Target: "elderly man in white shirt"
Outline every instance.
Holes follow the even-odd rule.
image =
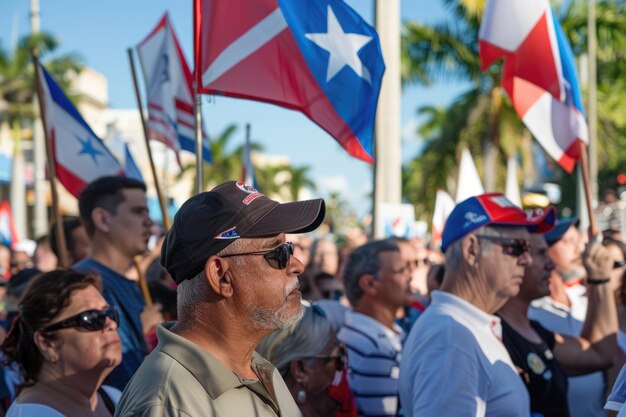
[[[515,206],[501,194],[485,194],[459,203],[450,215],[442,236],[442,250],[446,252],[445,274],[440,290],[432,293],[432,303],[412,329],[406,341],[400,366],[400,399],[405,416],[493,416],[526,417],[530,415],[530,404],[528,394],[501,340],[501,320],[493,314],[510,298],[518,294],[525,267],[532,262],[529,252],[529,230],[540,234],[553,228],[556,217],[554,209],[528,214]]]

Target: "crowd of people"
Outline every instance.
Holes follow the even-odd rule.
[[[626,247],[619,236],[587,237],[575,219],[559,219],[553,206],[523,211],[500,194],[483,194],[458,203],[448,218],[439,251],[418,238],[371,239],[356,229],[339,241],[331,234],[318,232],[325,219],[325,202],[319,199],[279,204],[243,182],[230,181],[190,198],[180,208],[169,231],[163,235],[148,215],[145,184],[125,177],[103,177],[89,184],[79,196],[80,219],[66,219],[62,224],[69,264],[61,268],[56,234],[0,248],[0,270],[4,308],[0,330],[1,349],[0,408],[6,416],[123,416],[302,416],[306,417],[407,416],[606,416],[606,410],[626,416],[626,370],[620,373],[626,357]],[[146,280],[147,295],[138,284]]]

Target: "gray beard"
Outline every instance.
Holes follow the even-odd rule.
[[[256,307],[252,312],[251,319],[257,328],[273,331],[286,328],[298,322],[303,317],[304,311],[301,304],[299,309],[296,313],[289,315],[288,310],[290,307],[288,300],[289,294],[294,290],[299,287],[299,282],[297,278],[285,289],[284,298],[284,304],[277,310],[273,311],[260,307]]]
[[[286,328],[298,322],[302,317],[304,313],[303,308],[300,308],[297,313],[289,315],[288,316],[286,311],[290,306],[286,303],[279,309],[275,311],[270,311],[266,309],[258,308],[252,311],[252,315],[251,319],[257,328],[273,331]]]

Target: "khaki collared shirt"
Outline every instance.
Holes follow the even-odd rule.
[[[147,357],[124,391],[115,413],[115,417],[179,417],[244,416],[257,417],[301,417],[301,414],[282,378],[274,366],[255,353],[252,358],[252,366],[259,377],[259,381],[242,380],[224,364],[213,356],[193,343],[169,331],[173,323],[168,323],[157,327],[158,346]]]

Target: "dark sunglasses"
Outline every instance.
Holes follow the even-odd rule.
[[[302,359],[322,359],[325,365],[333,360],[336,370],[340,371],[345,369],[347,364],[347,358],[344,346],[340,344],[339,353],[335,355],[317,355],[302,357]]]
[[[498,244],[502,247],[504,253],[510,256],[518,257],[529,251],[531,247],[529,242],[524,239],[517,239],[494,236],[484,235],[475,235],[479,238],[488,240]]]
[[[106,310],[88,310],[46,327],[41,330],[43,332],[50,332],[66,328],[70,328],[74,327],[81,328],[87,331],[99,331],[104,329],[107,317],[111,319],[116,323],[119,324],[119,318],[117,309],[114,307],[110,307]]]
[[[254,255],[263,255],[265,259],[272,268],[281,270],[287,268],[294,251],[294,247],[291,242],[287,242],[273,249],[266,251],[260,251],[219,255],[217,255],[224,258],[226,257]]]

